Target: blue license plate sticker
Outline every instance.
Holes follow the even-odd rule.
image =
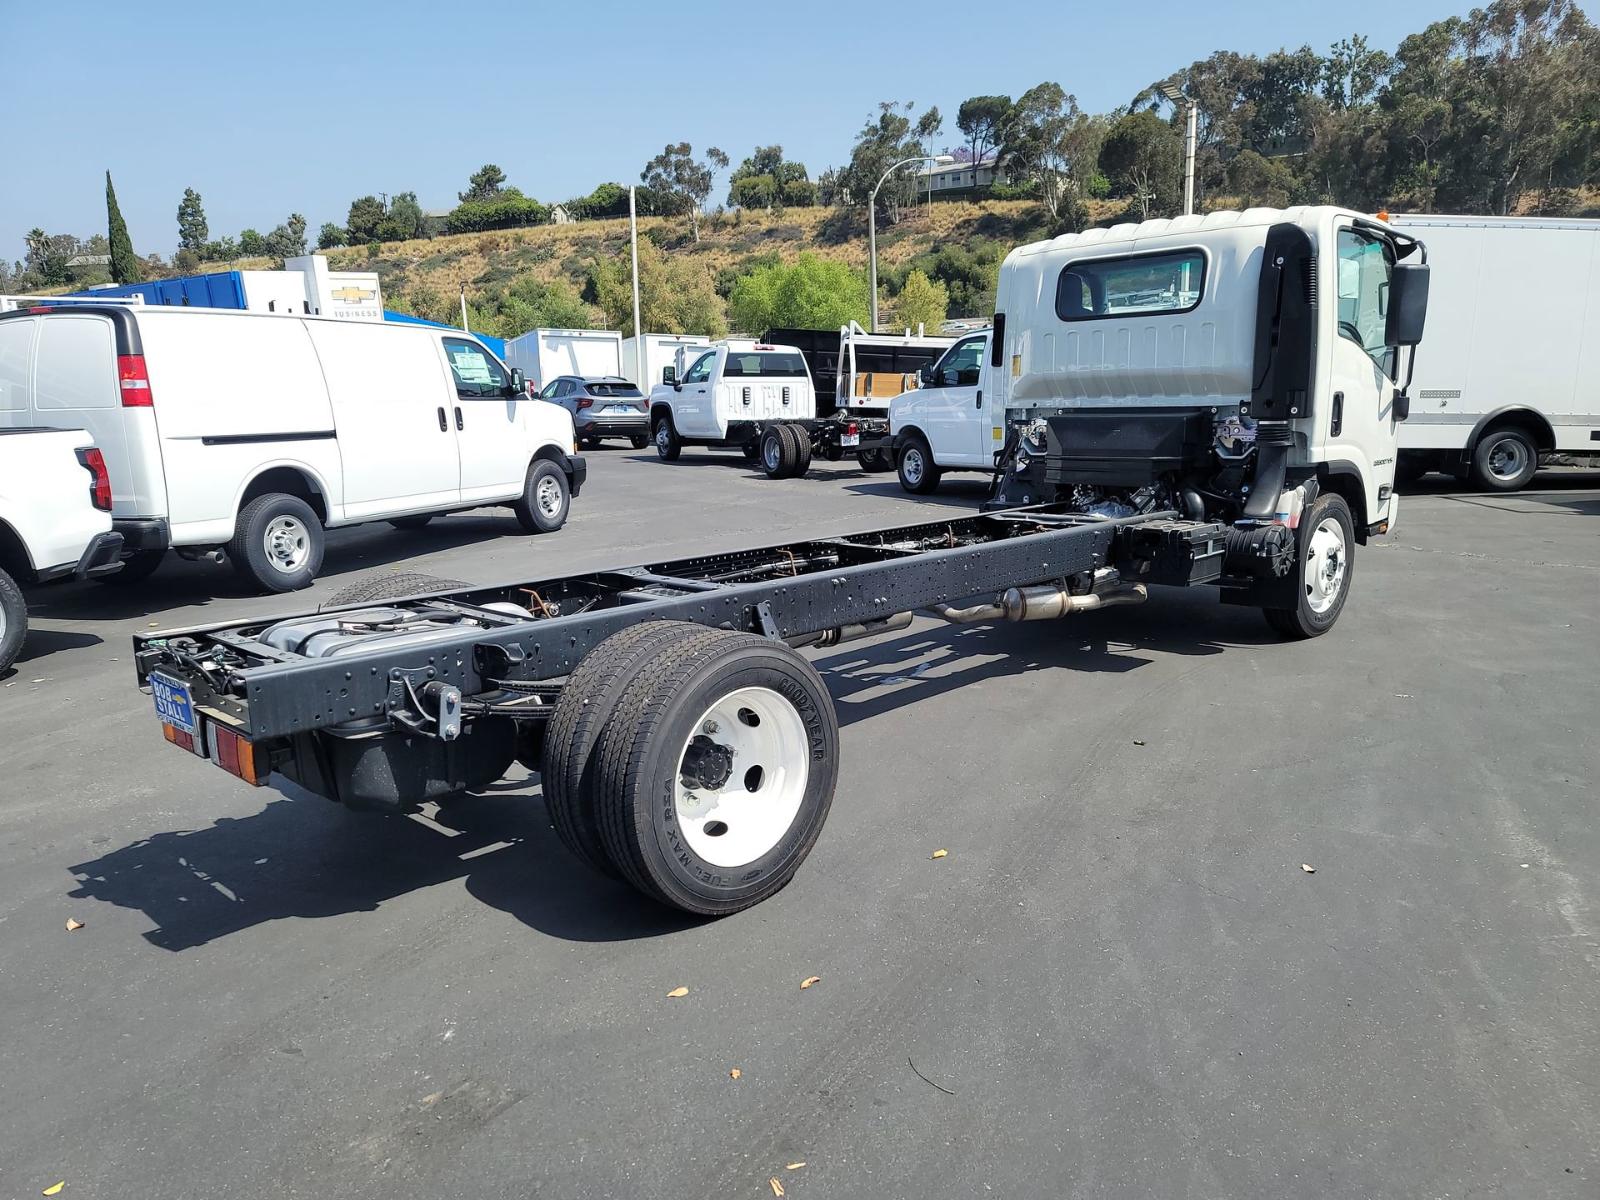
[[[150,679],[155,709],[160,720],[193,736],[199,733],[190,691],[187,685],[159,674],[151,674]]]

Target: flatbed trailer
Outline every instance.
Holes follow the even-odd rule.
[[[792,876],[816,840],[832,799],[838,768],[838,723],[827,688],[797,648],[831,645],[908,625],[918,609],[955,622],[1045,619],[1145,599],[1147,585],[1219,585],[1234,602],[1283,607],[1296,602],[1295,538],[1279,525],[1250,530],[1165,512],[1109,520],[1042,505],[633,566],[473,588],[418,576],[378,576],[317,611],[268,622],[249,620],[135,637],[138,682],[153,694],[166,739],[255,785],[285,782],[357,808],[402,812],[484,788],[518,761],[540,773],[545,805],[563,842],[597,871],[621,877],[660,902],[705,915],[732,912],[770,896]]]

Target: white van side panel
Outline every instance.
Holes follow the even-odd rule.
[[[233,534],[239,497],[255,476],[270,465],[293,466],[309,477],[321,493],[331,520],[343,509],[340,449],[321,369],[304,321],[277,316],[230,313],[170,312],[152,311],[138,315],[164,461],[173,545],[203,545],[225,541]]]
[[[338,520],[352,521],[458,503],[460,496],[460,473],[456,432],[450,415],[457,399],[440,355],[436,331],[423,327],[376,323],[308,321],[294,323],[308,330],[331,399],[332,415],[328,428],[337,427],[343,474],[343,510]],[[445,429],[440,429],[439,411],[446,413]]]

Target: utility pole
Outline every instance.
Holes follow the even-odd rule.
[[[636,203],[636,187],[630,184],[629,195],[630,239],[632,262],[632,291],[634,334],[636,338],[642,337],[637,236]],[[643,343],[639,342],[638,361],[642,370],[643,358]]]
[[[915,162],[930,162],[936,165],[943,165],[955,161],[950,154],[918,155],[905,158],[891,165],[883,174],[872,189],[868,199],[869,219],[869,275],[871,332],[877,332],[878,323],[877,266],[875,224],[875,205],[877,193],[893,172],[902,166]],[[913,186],[913,203],[916,191]]]
[[[1184,157],[1184,215],[1194,215],[1195,164],[1197,141],[1197,105],[1193,99],[1186,96],[1176,83],[1169,81],[1158,86],[1161,93],[1177,107],[1182,106],[1185,110]]]
[[[463,282],[460,286],[460,301],[461,321],[463,332],[470,332],[468,323],[467,306],[465,295],[465,286]]]

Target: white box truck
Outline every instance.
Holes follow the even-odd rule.
[[[608,330],[535,329],[506,342],[505,365],[522,371],[529,396],[536,395],[548,383],[559,376],[598,377],[618,377],[622,375],[622,339],[620,332]]]
[[[1389,223],[1426,241],[1436,281],[1426,347],[1417,353],[1411,416],[1401,429],[1399,475],[1402,484],[1439,470],[1493,491],[1514,491],[1526,486],[1546,456],[1600,456],[1600,220],[1397,214]]]
[[[486,505],[509,505],[529,533],[559,529],[586,474],[568,411],[522,395],[522,379],[472,336],[446,327],[212,309],[107,303],[64,306],[50,304],[0,315],[0,427],[67,426],[86,429],[102,452],[110,475],[113,527],[123,537],[124,566],[106,582],[132,583],[151,575],[169,549],[187,558],[227,561],[246,579],[268,592],[309,587],[323,561],[325,528],[383,519],[403,530],[421,527],[437,513]]]
[[[669,384],[680,374],[679,363],[685,368],[713,344],[711,338],[686,334],[646,334],[624,339],[621,344],[621,376],[631,381],[647,395],[656,385]]]

